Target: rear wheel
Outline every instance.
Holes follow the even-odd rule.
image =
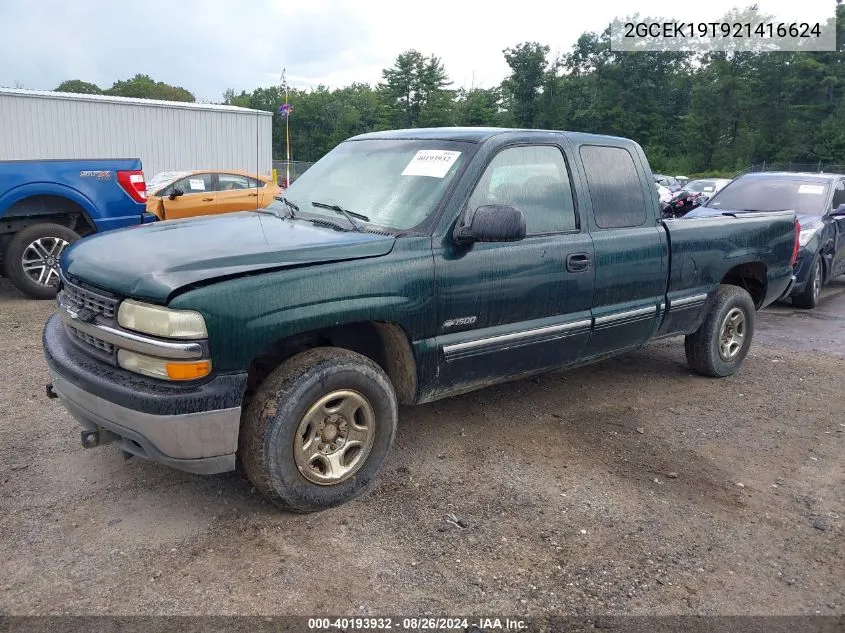
[[[700,374],[713,377],[724,377],[736,373],[747,355],[753,338],[756,313],[752,298],[746,290],[732,285],[721,285],[718,291],[716,302],[699,329],[685,338],[685,351],[688,362],[692,369]]]
[[[16,233],[12,238],[4,257],[4,265],[5,273],[15,287],[24,293],[36,299],[48,299],[55,298],[59,279],[59,264],[62,253],[69,245],[80,238],[79,234],[65,226],[53,223],[46,223],[28,227]]]
[[[297,512],[314,512],[344,503],[358,496],[368,488],[381,466],[393,442],[398,414],[396,397],[389,379],[377,364],[360,354],[339,348],[319,348],[301,353],[283,363],[264,381],[247,407],[242,421],[240,459],[247,477],[265,498],[283,508]]]
[[[804,289],[801,293],[792,297],[792,301],[794,306],[804,309],[812,309],[817,306],[823,281],[823,271],[821,259],[817,257],[813,262],[810,274]]]

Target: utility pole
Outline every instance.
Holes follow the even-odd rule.
[[[287,189],[290,185],[290,152],[289,129],[289,120],[290,112],[288,98],[288,86],[285,75],[286,73],[286,68],[283,68],[281,79],[285,94],[285,102],[280,110],[285,121],[285,139],[286,161],[286,171],[285,188]]]

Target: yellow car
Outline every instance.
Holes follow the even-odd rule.
[[[266,207],[273,201],[274,196],[280,195],[283,189],[269,177],[236,170],[194,170],[164,172],[157,174],[147,184],[147,211],[155,215],[161,220],[166,220],[231,212],[254,210]]]

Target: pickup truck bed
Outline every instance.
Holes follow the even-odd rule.
[[[35,298],[55,298],[58,281],[58,259],[67,245],[86,235],[153,221],[155,217],[145,213],[145,188],[141,161],[137,159],[105,159],[101,160],[68,160],[0,161],[0,268],[18,289]]]
[[[80,420],[86,448],[114,441],[131,454],[194,472],[230,471],[238,454],[251,481],[269,500],[294,511],[315,511],[347,501],[369,488],[392,444],[400,404],[413,405],[556,368],[572,368],[645,345],[656,337],[683,336],[688,363],[701,375],[718,378],[738,372],[753,340],[755,313],[790,290],[798,241],[797,222],[791,212],[662,221],[649,164],[637,143],[614,137],[555,131],[449,128],[372,133],[345,141],[290,186],[284,196],[262,211],[160,223],[94,236],[64,251],[58,311],[45,326],[44,347],[52,378],[52,390]]]

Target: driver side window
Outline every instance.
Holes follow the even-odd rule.
[[[572,190],[568,170],[561,150],[555,146],[539,145],[513,147],[502,150],[489,164],[472,194],[468,203],[471,210],[483,205],[495,204],[512,206],[522,211],[526,221],[526,235],[534,235],[572,231],[577,229]]]
[[[210,173],[204,174],[197,174],[186,177],[175,182],[161,194],[168,197],[174,190],[179,189],[183,192],[183,195],[198,194],[213,191],[212,177]]]

